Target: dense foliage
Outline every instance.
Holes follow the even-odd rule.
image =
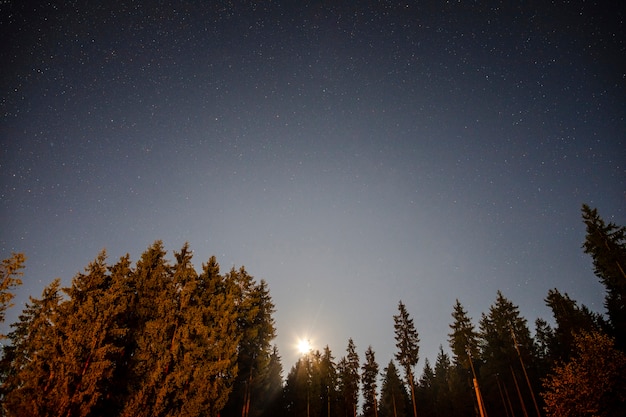
[[[602,221],[596,210],[583,205],[582,214],[588,232],[583,247],[592,258],[596,275],[606,289],[606,316],[581,305],[557,289],[550,290],[544,300],[553,313],[550,321],[538,317],[533,333],[518,307],[501,292],[476,324],[458,299],[452,307],[448,352],[441,347],[433,366],[426,358],[419,379],[414,372],[419,359],[419,335],[406,304],[400,302],[393,322],[397,353],[380,374],[373,347],[367,347],[362,364],[353,340],[349,337],[345,355],[336,361],[329,347],[303,354],[283,380],[281,359],[275,345],[274,307],[266,281],[257,282],[243,267],[221,275],[215,256],[210,258],[198,273],[191,264],[192,254],[187,244],[174,254],[175,262],[169,263],[161,241],[149,247],[134,266],[127,255],[110,266],[103,251],[66,289],[58,278],[50,283],[39,298],[31,298],[7,337],[0,362],[0,388],[1,416],[207,416],[246,417],[283,416],[356,417],[360,411],[366,417],[495,416],[626,416],[626,358],[624,342],[626,331],[626,228]],[[0,268],[0,322],[11,303],[26,258],[14,253]]]

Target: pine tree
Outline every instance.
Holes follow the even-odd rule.
[[[23,274],[22,269],[24,268],[25,256],[21,253],[12,253],[11,257],[7,259],[4,259],[0,265],[0,323],[3,323],[5,319],[6,310],[14,305],[11,302],[14,297],[14,289],[23,284],[20,278]],[[0,333],[0,340],[6,337]]]
[[[394,320],[394,328],[397,351],[395,357],[404,369],[408,385],[410,386],[414,417],[417,417],[417,412],[415,390],[415,384],[413,370],[419,359],[419,337],[414,325],[413,319],[409,315],[404,304],[400,301],[398,306],[399,314],[393,316]]]
[[[365,353],[365,361],[362,367],[362,373],[361,377],[363,398],[364,398],[363,405],[363,411],[362,413],[363,417],[377,417],[377,412],[378,408],[377,401],[377,383],[379,368],[378,364],[375,359],[375,353],[370,345]]]
[[[552,374],[543,382],[545,390],[542,394],[546,404],[545,408],[548,417],[570,417],[587,416],[622,417],[626,415],[626,354],[614,348],[614,343],[611,338],[599,332],[582,332],[575,336],[574,356],[566,363],[559,363]]]
[[[584,204],[582,208],[582,215],[586,228],[586,239],[583,245],[584,252],[592,256],[595,274],[606,288],[605,305],[615,338],[617,347],[626,352],[626,227],[617,225],[611,222],[606,224],[598,214],[597,209],[592,209]]]
[[[408,416],[409,402],[409,397],[407,393],[406,388],[399,375],[396,367],[393,361],[390,361],[388,365],[384,370],[381,388],[381,398],[379,406],[379,417],[404,417]]]

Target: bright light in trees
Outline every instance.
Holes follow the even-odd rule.
[[[300,339],[298,342],[298,351],[302,354],[306,354],[310,352],[312,348],[309,340],[307,339]]]

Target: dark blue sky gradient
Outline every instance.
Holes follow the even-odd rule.
[[[402,298],[421,336],[421,357],[434,361],[439,344],[446,348],[453,301],[458,297],[476,322],[495,300],[497,289],[519,306],[532,330],[535,317],[551,318],[543,299],[554,286],[596,311],[602,311],[603,290],[580,247],[585,236],[579,209],[583,202],[598,208],[604,219],[626,225],[626,99],[624,12],[619,2],[481,6],[460,2],[332,2],[290,5],[273,2],[167,2],[54,5],[12,1],[0,4],[1,56],[0,250],[3,258],[18,250],[28,257],[24,286],[18,291],[20,303],[59,275],[66,285],[105,247],[112,263],[128,251],[134,260],[157,238],[171,251],[190,241],[197,269],[214,253],[224,271],[243,264],[254,277],[267,280],[277,311],[278,343],[286,372],[298,358],[293,346],[297,337],[309,337],[319,350],[328,344],[338,359],[352,336],[361,356],[370,343],[383,367],[395,352],[392,319]],[[22,307],[21,303],[7,317],[12,322]]]

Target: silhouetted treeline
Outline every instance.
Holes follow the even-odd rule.
[[[393,322],[397,352],[384,369],[379,368],[373,348],[369,345],[362,360],[352,339],[348,339],[345,355],[336,360],[330,348],[304,353],[283,379],[281,359],[275,345],[274,307],[266,281],[257,282],[243,267],[221,274],[214,256],[197,273],[188,244],[175,254],[175,263],[167,261],[161,241],[150,246],[133,267],[128,255],[109,266],[104,251],[65,289],[58,279],[46,287],[40,299],[31,298],[6,339],[0,364],[2,414],[9,416],[187,416],[260,417],[269,416],[364,417],[513,416],[626,416],[626,228],[602,221],[596,210],[583,205],[582,214],[587,233],[583,248],[593,259],[594,271],[606,289],[606,315],[593,311],[556,289],[549,290],[545,302],[552,312],[552,320],[536,319],[533,332],[517,306],[499,291],[493,304],[475,323],[459,300],[452,306],[448,349],[441,347],[433,364],[425,358],[419,378],[415,376],[419,355],[419,334],[405,304],[400,302]],[[3,261],[0,273],[0,321],[10,304],[24,261],[21,253]]]

